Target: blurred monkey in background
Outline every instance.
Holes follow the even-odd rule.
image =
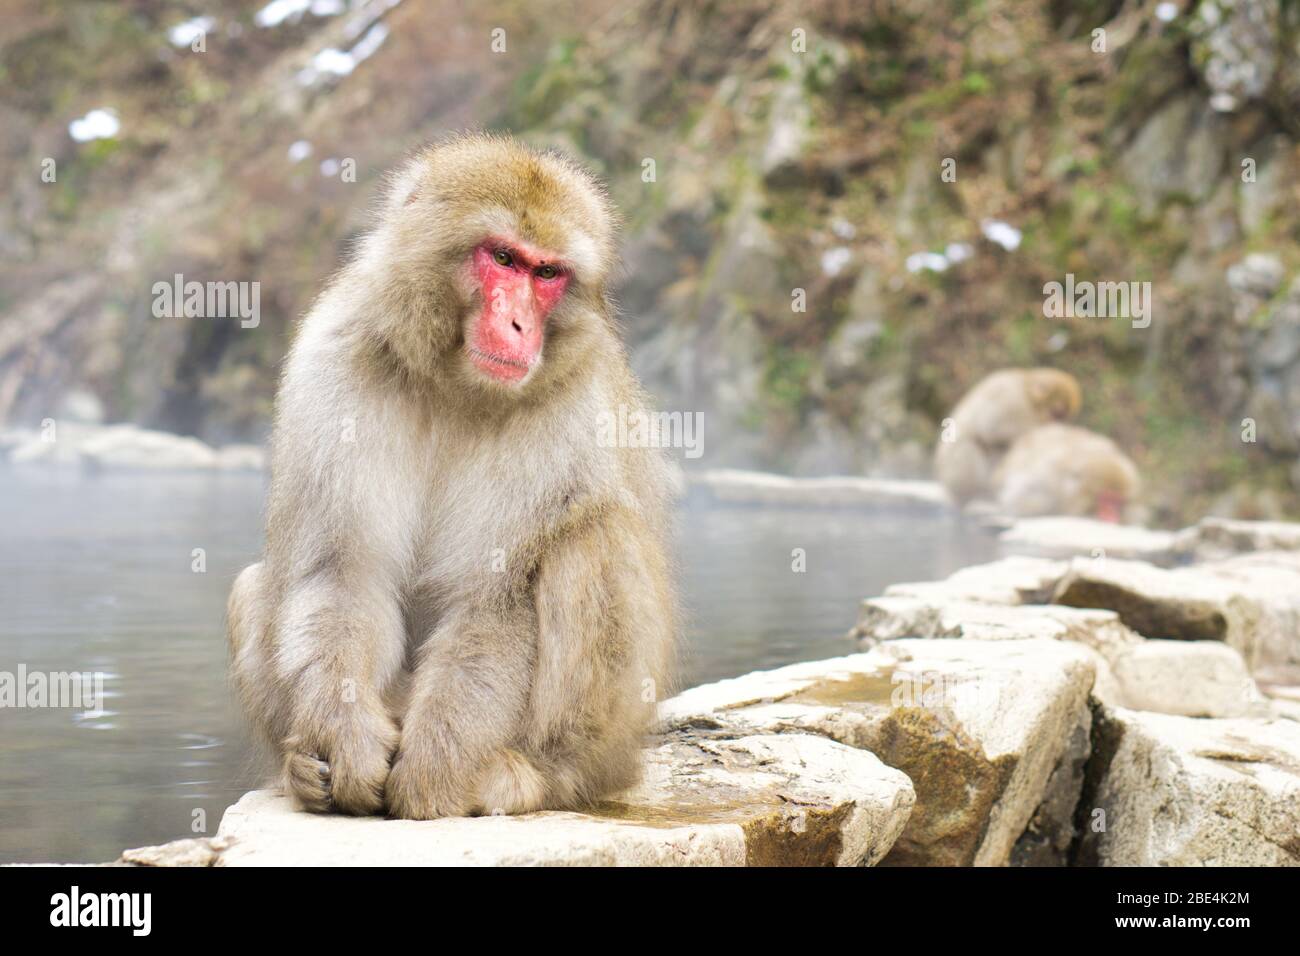
[[[1014,442],[1031,429],[1047,423],[1068,421],[1078,414],[1081,404],[1081,391],[1077,381],[1066,372],[1049,368],[999,370],[983,379],[963,397],[944,424],[935,453],[935,475],[958,505],[995,496],[994,474],[1002,458]]]
[[[1109,438],[1079,427],[1051,423],[1032,430],[1014,443],[996,471],[994,478],[998,505],[1006,513],[1021,516],[1054,515],[1088,516],[1114,522],[1122,522],[1126,510],[1141,489],[1137,467]]]

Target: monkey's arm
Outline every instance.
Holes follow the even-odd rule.
[[[321,571],[288,587],[274,639],[273,666],[288,692],[283,742],[285,784],[302,805],[310,810],[372,813],[380,811],[389,761],[397,742],[397,727],[385,708],[384,690],[399,666],[404,631],[400,607],[378,578],[349,569],[338,568]]]
[[[339,405],[334,397],[345,392],[330,385],[328,377],[316,376],[324,394],[314,398],[299,368],[286,379],[275,435],[274,477],[268,502],[265,588],[270,609],[264,658],[270,674],[244,675],[242,682],[276,683],[283,703],[268,734],[280,749],[287,789],[308,809],[368,813],[380,811],[390,755],[397,743],[397,728],[384,703],[385,690],[401,667],[406,632],[397,584],[401,577],[402,525],[410,507],[395,495],[403,483],[378,483],[368,469],[384,459],[393,429],[359,403]]]

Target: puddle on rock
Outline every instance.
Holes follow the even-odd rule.
[[[836,707],[857,703],[890,706],[895,689],[893,678],[895,666],[887,665],[875,672],[851,674],[844,678],[825,678],[782,700],[786,702],[806,703]]]

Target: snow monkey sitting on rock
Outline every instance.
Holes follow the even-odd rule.
[[[1114,522],[1122,521],[1126,510],[1138,493],[1140,482],[1136,466],[1109,438],[1079,427],[1050,423],[1029,431],[1014,443],[996,471],[994,479],[998,503],[1004,513],[1022,516],[1053,515],[1088,516]]]
[[[994,494],[994,473],[1010,446],[1021,436],[1039,425],[1070,420],[1079,412],[1082,392],[1074,377],[1065,372],[1049,368],[999,370],[983,379],[963,397],[944,424],[935,453],[935,475],[958,505],[975,500],[991,498]]]
[[[602,416],[646,403],[625,359],[606,290],[615,261],[614,213],[602,187],[573,162],[499,137],[468,134],[422,151],[394,177],[374,229],[318,298],[296,334],[277,399],[264,559],[237,577],[228,608],[232,679],[246,713],[278,757],[284,787],[304,809],[418,818],[580,806],[635,782],[645,732],[668,680],[676,630],[668,552],[669,471],[659,449],[610,447],[596,440]]]

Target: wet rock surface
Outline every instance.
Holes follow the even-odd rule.
[[[295,810],[289,798],[272,789],[249,793],[227,811],[215,841],[181,841],[158,848],[128,851],[122,861],[146,865],[276,866],[281,865],[378,865],[779,866],[872,865],[887,853],[905,824],[915,799],[907,776],[886,766],[871,754],[811,735],[755,736],[716,740],[681,731],[668,735],[646,752],[646,776],[639,786],[584,813],[559,812],[418,821],[308,814]]]
[[[852,746],[869,750],[913,779],[917,801],[912,817],[885,863],[899,865],[1004,865],[1033,816],[1043,809],[1043,829],[1064,825],[1070,814],[1054,819],[1048,781],[1059,766],[1075,760],[1066,755],[1089,720],[1087,701],[1094,675],[1092,663],[1080,649],[1048,641],[999,642],[902,640],[861,655],[786,667],[694,689],[664,704],[664,716],[672,725],[701,727],[728,734],[763,732],[820,733]]]
[[[888,647],[911,644],[907,637],[965,644],[977,641],[1032,645],[1047,639],[1078,644],[1095,667],[1086,743],[1064,748],[1041,806],[1013,847],[1010,863],[1035,865],[1300,865],[1300,695],[1296,664],[1300,659],[1300,555],[1290,548],[1300,527],[1281,523],[1208,520],[1175,535],[1176,547],[1160,550],[1176,567],[1100,556],[1059,561],[1020,557],[964,570],[945,581],[897,585],[880,598],[865,600],[853,635],[864,646]],[[1072,825],[1055,825],[1073,798]],[[918,784],[918,814],[925,803],[925,789]]]
[[[1300,553],[1266,552],[1167,570],[1142,563],[1121,561],[1075,562],[1056,587],[1055,602],[1079,607],[1105,607],[1116,611],[1124,622],[1146,637],[1182,640],[1220,640],[1241,653],[1252,670],[1294,669],[1300,666]]]
[[[1094,740],[1098,753],[1089,767],[1088,785],[1080,809],[1083,824],[1076,862],[1088,865],[1151,866],[1300,866],[1300,723],[1288,720],[1206,720],[1116,709],[1102,715]]]

